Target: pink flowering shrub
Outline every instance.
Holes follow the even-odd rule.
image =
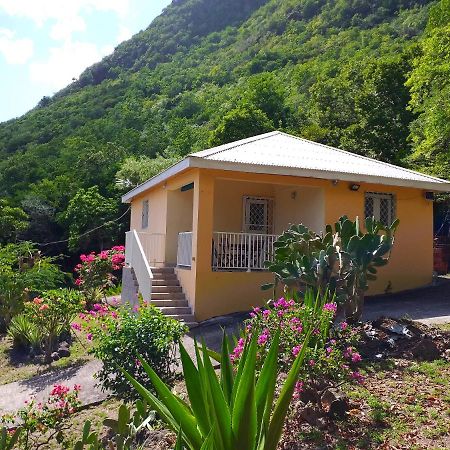
[[[120,397],[127,399],[138,396],[118,367],[122,367],[144,385],[150,384],[148,376],[137,360],[137,355],[142,356],[152,367],[164,381],[169,382],[174,380],[177,362],[176,353],[176,345],[187,331],[187,327],[177,320],[167,317],[152,305],[144,303],[138,307],[131,309],[127,307],[116,308],[110,305],[97,303],[93,305],[91,311],[79,313],[79,321],[71,325],[73,330],[80,328],[87,332],[86,339],[91,342],[90,353],[103,362],[102,369],[96,374],[103,388],[111,390]]]
[[[49,359],[52,352],[57,344],[59,336],[64,332],[69,333],[71,329],[71,323],[76,316],[84,307],[85,303],[82,296],[79,292],[68,289],[61,289],[57,290],[44,291],[40,297],[35,297],[32,301],[24,303],[24,313],[35,326],[39,330],[47,359]]]
[[[84,254],[80,255],[81,262],[75,266],[75,271],[77,275],[75,283],[81,290],[87,293],[92,293],[92,291],[98,289],[102,291],[114,286],[117,277],[112,273],[119,270],[124,266],[125,260],[125,246],[115,246],[108,250],[104,250],[98,253],[92,252],[87,255]]]
[[[266,308],[254,308],[251,314],[251,318],[247,321],[244,333],[231,354],[231,359],[235,364],[242,354],[245,344],[253,334],[257,335],[259,363],[261,366],[276,330],[281,329],[280,342],[280,349],[278,358],[281,369],[287,373],[294,360],[301,350],[307,334],[305,330],[312,330],[305,356],[306,363],[300,376],[301,381],[296,388],[296,394],[310,380],[321,378],[334,382],[340,382],[346,380],[362,381],[362,377],[356,369],[361,357],[353,346],[357,338],[357,333],[346,323],[334,324],[337,307],[336,303],[319,297],[312,299],[312,293],[306,293],[307,300],[301,303],[291,299],[281,298]]]
[[[79,397],[80,385],[74,385],[72,389],[63,385],[54,385],[49,395],[48,399],[44,402],[38,402],[33,398],[29,401],[25,401],[25,405],[14,414],[6,414],[0,417],[0,421],[12,432],[19,423],[22,430],[19,437],[20,448],[28,450],[39,448],[48,444],[53,440],[62,447],[65,441],[64,432],[70,429],[71,426],[67,419],[80,408],[81,404]]]

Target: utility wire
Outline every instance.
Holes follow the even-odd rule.
[[[129,211],[130,211],[131,207],[131,205],[121,216],[115,219],[108,221],[101,225],[81,234],[75,237],[78,239],[89,234],[110,224],[118,221],[124,217]],[[68,242],[71,239],[69,238],[66,239],[52,242],[42,243],[36,243],[36,245],[42,247],[46,246],[51,245]]]

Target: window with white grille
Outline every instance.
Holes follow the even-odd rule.
[[[142,213],[141,224],[141,228],[144,229],[148,228],[149,220],[149,202],[148,200],[144,200],[142,203]]]
[[[243,209],[244,207],[243,215],[244,219],[243,228],[244,232],[268,234],[272,233],[273,221],[273,200],[269,198],[253,197],[245,196],[243,199]]]
[[[385,225],[391,225],[395,218],[395,198],[393,194],[370,192],[365,192],[365,217],[375,217],[375,219],[381,222]]]

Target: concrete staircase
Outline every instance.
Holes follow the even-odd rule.
[[[173,267],[162,267],[160,268],[152,268],[153,278],[152,283],[151,304],[155,305],[163,314],[183,322],[190,328],[197,325],[195,318],[182,290]]]

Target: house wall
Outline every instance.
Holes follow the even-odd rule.
[[[194,248],[196,260],[195,314],[198,320],[239,310],[247,310],[254,306],[263,304],[268,298],[269,293],[260,291],[260,285],[271,281],[272,277],[271,273],[221,272],[213,272],[211,268],[211,246],[212,232],[221,213],[215,211],[214,202],[223,197],[216,189],[223,190],[224,179],[264,184],[277,184],[275,195],[281,205],[289,205],[289,192],[294,185],[298,187],[298,198],[310,194],[311,202],[303,209],[293,210],[289,208],[283,209],[284,213],[277,212],[280,222],[304,218],[307,211],[316,212],[316,204],[322,202],[323,209],[308,226],[316,228],[323,223],[333,223],[342,215],[346,215],[353,219],[357,216],[364,218],[364,191],[393,193],[396,197],[396,217],[401,220],[390,262],[386,267],[380,269],[378,280],[370,284],[369,294],[378,294],[386,291],[395,292],[426,285],[432,281],[433,261],[432,202],[424,199],[423,190],[361,183],[359,191],[350,191],[348,182],[333,183],[329,180],[211,170],[202,169],[199,178],[200,185],[197,202],[194,201],[194,209],[198,208],[197,227],[201,237]],[[224,213],[231,214],[228,203],[223,203]],[[231,221],[221,223],[231,227]],[[306,188],[322,188],[308,191]],[[232,196],[237,195],[234,189]]]
[[[324,191],[322,187],[286,186],[275,185],[275,200],[274,223],[274,230],[275,234],[280,234],[291,225],[302,223],[311,229],[317,232],[324,230],[325,222],[325,214]]]
[[[146,192],[135,198],[131,203],[131,214],[130,229],[140,231],[151,233],[166,233],[167,196],[167,192],[162,186],[158,186],[151,190]],[[144,229],[141,228],[142,206],[144,200],[149,200],[149,220],[148,227]]]
[[[432,281],[433,261],[433,203],[424,199],[423,190],[362,183],[358,191],[350,191],[348,182],[333,183],[329,180],[203,169],[193,169],[186,173],[180,174],[167,182],[166,190],[176,189],[187,182],[195,181],[192,197],[193,258],[191,270],[177,269],[180,281],[198,320],[237,311],[243,311],[264,303],[271,294],[260,290],[261,284],[272,281],[272,274],[265,272],[213,272],[211,266],[211,247],[213,231],[242,231],[242,195],[274,196],[275,202],[275,231],[279,232],[292,222],[302,222],[319,232],[324,223],[334,223],[343,214],[353,219],[357,216],[364,218],[364,191],[392,193],[396,196],[396,217],[401,220],[390,262],[386,267],[380,269],[378,279],[371,283],[368,294],[378,294],[387,291],[395,292],[426,285]],[[167,201],[167,194],[161,186],[135,199],[132,204],[132,227],[140,229],[141,200],[148,197],[150,201],[150,230],[164,228],[169,220],[166,209],[171,200]],[[151,214],[158,210],[157,218]]]

